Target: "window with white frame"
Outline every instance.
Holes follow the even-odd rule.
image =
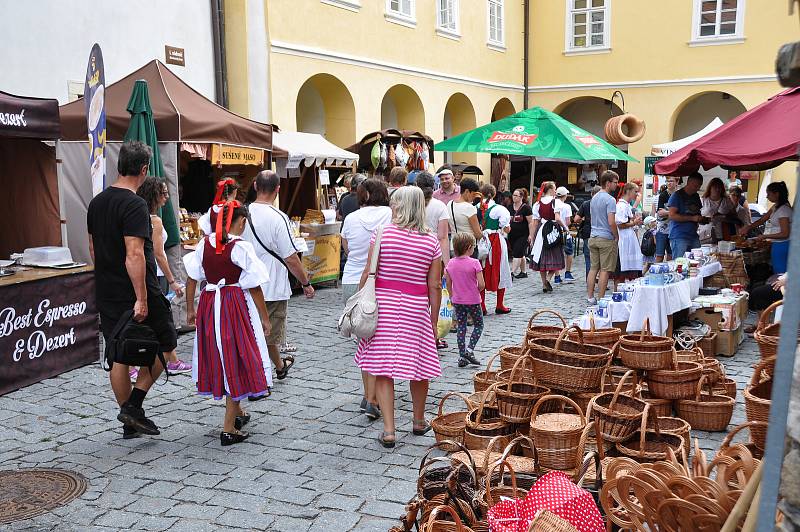
[[[404,18],[411,19],[415,18],[414,8],[415,0],[387,0],[387,14],[389,14]]]
[[[694,41],[717,40],[731,40],[741,38],[743,34],[743,21],[745,0],[694,0],[693,32],[692,36]]]
[[[458,18],[459,18],[459,0],[436,0],[437,16],[437,28],[451,34],[457,34],[459,30]]]
[[[610,11],[609,6],[610,0],[567,0],[567,50],[587,50],[601,48],[609,48],[609,19]]]
[[[488,4],[488,40],[490,44],[498,46],[505,46],[504,31],[504,0],[487,0]]]

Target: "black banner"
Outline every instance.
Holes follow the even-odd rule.
[[[40,139],[44,140],[48,139],[52,140],[60,138],[60,122],[58,101],[54,99],[30,98],[16,96],[0,92],[0,137],[10,137]]]
[[[0,374],[0,395],[60,374],[98,360],[99,346],[99,321],[95,300],[95,284],[93,271],[79,274],[65,275],[0,287]]]

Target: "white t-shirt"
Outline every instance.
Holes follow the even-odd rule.
[[[249,206],[249,213],[258,236],[265,246],[284,259],[298,252],[293,241],[288,217],[272,205],[254,203]],[[265,301],[279,301],[288,300],[291,296],[291,289],[289,281],[289,273],[286,267],[266,251],[253,235],[248,221],[242,237],[252,244],[258,257],[265,264],[271,281],[262,285]]]
[[[764,234],[768,235],[780,233],[781,229],[779,220],[782,218],[789,218],[789,224],[791,224],[792,214],[792,208],[785,204],[774,210],[770,216],[765,228]],[[782,240],[773,240],[773,242],[784,242],[789,239],[784,239]]]
[[[446,205],[441,201],[435,198],[431,198],[427,205],[425,210],[426,216],[426,224],[429,230],[434,234],[438,234],[438,225],[440,221],[449,219]]]
[[[358,284],[367,261],[371,239],[378,227],[391,223],[392,215],[391,208],[384,206],[365,206],[353,212],[346,217],[341,232],[341,237],[347,241],[348,253],[343,273],[342,284]]]
[[[477,216],[477,208],[469,202],[455,202],[451,201],[446,206],[446,211],[451,234],[458,232],[466,232],[472,234],[472,229],[469,222],[469,218],[473,216]]]
[[[555,200],[554,209],[559,215],[561,219],[562,224],[566,229],[570,229],[569,228],[570,221],[572,217],[572,209],[570,205],[557,198]]]

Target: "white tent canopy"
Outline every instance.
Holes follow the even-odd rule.
[[[687,137],[670,142],[654,145],[652,146],[651,155],[656,156],[665,157],[713,131],[723,125],[723,121],[719,117],[715,117],[715,119],[702,129],[699,131]]]
[[[331,143],[319,134],[296,132],[274,132],[273,137],[273,157],[277,159],[285,158],[294,159],[302,159],[307,167],[314,165],[339,166],[348,166],[358,162],[359,155],[345,150]]]

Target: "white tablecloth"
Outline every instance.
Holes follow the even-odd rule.
[[[594,318],[596,328],[612,327],[612,323],[616,323],[628,321],[630,314],[631,306],[631,302],[615,302],[611,301],[608,307],[608,316],[604,317],[596,316]],[[573,324],[583,329],[590,329],[590,320],[587,313],[573,320]]]

